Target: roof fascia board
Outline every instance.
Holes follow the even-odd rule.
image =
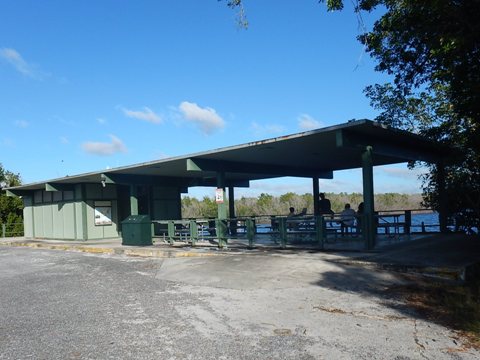
[[[315,177],[329,179],[333,179],[333,171],[327,170],[320,170],[309,168],[295,167],[278,165],[251,163],[247,163],[195,158],[188,158],[186,164],[187,171],[204,172],[218,172],[254,174],[270,174],[274,177],[280,176]]]
[[[146,175],[118,174],[107,174],[103,173],[101,177],[105,182],[107,184],[113,184],[124,185],[137,184],[146,185],[174,187],[187,188],[191,186],[216,186],[216,178],[201,178],[203,177],[191,178],[165,177]],[[249,187],[249,180],[227,181],[226,186],[243,187]]]
[[[50,183],[46,183],[45,186],[45,191],[49,192],[66,191],[73,191],[74,189],[74,185],[70,184],[66,184]]]
[[[31,195],[31,191],[25,190],[8,190],[8,189],[4,191],[6,191],[6,195],[9,197],[16,197],[29,196]]]

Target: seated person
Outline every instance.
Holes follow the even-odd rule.
[[[297,215],[295,215],[295,211],[294,207],[290,207],[289,210],[289,215],[288,213],[287,217],[293,217]]]
[[[289,210],[289,214],[287,216],[287,227],[290,231],[291,230],[294,228],[294,224],[290,221],[288,220],[296,216],[294,207],[290,207]]]
[[[351,209],[350,204],[346,203],[344,209],[340,214],[341,233],[343,237],[345,230],[348,234],[348,229],[349,227],[353,227],[355,223],[355,218],[356,214],[355,210]]]

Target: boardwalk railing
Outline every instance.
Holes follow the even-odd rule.
[[[242,217],[223,219],[208,218],[198,219],[170,220],[153,220],[153,233],[155,238],[171,244],[177,242],[188,243],[195,247],[197,242],[210,242],[222,247],[226,245],[227,241],[239,242],[249,247],[259,244],[268,245],[275,245],[284,248],[289,244],[308,244],[317,248],[323,249],[339,242],[354,242],[360,245],[364,242],[365,224],[364,216],[357,214],[352,224],[345,225],[341,213],[324,216],[316,216],[310,215],[289,217],[285,216],[267,216]],[[376,212],[375,217],[375,232],[384,237],[395,239],[413,233],[426,232],[426,224],[412,224],[412,210]],[[438,224],[428,224],[429,228],[438,227]]]
[[[344,230],[346,235],[361,238],[361,231],[354,229],[354,227],[342,229],[340,225],[341,221],[339,217],[334,216],[326,218],[319,216],[288,217],[284,216],[260,216],[256,217],[243,217],[224,219],[157,220],[152,220],[154,238],[160,239],[171,244],[175,242],[185,242],[195,246],[198,241],[218,241],[218,246],[223,247],[228,240],[244,241],[251,248],[255,243],[280,245],[284,249],[288,244],[299,243],[309,243],[323,249],[325,241],[332,237],[340,236],[340,231]]]
[[[24,224],[22,223],[3,223],[1,224],[0,225],[1,236],[2,238],[11,237],[20,237],[24,235]]]

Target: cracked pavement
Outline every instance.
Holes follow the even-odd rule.
[[[0,256],[0,359],[294,359],[478,359],[480,355],[478,351],[464,346],[456,332],[421,318],[400,299],[388,294],[388,287],[406,282],[398,274],[337,263],[335,254],[271,254],[233,255],[205,258],[140,259],[116,255],[102,255],[17,248],[1,248]]]

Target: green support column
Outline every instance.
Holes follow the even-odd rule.
[[[362,154],[362,167],[363,189],[364,211],[364,236],[366,249],[370,250],[375,247],[376,230],[375,227],[374,204],[374,195],[373,172],[372,147],[368,145]]]
[[[130,214],[133,215],[138,215],[138,205],[137,190],[137,186],[133,184],[131,184],[130,187]]]
[[[253,219],[251,218],[247,218],[245,221],[247,237],[249,244],[249,248],[252,248],[254,243],[255,231],[255,224]]]
[[[233,186],[229,186],[228,189],[229,212],[229,217],[230,219],[234,219],[236,218],[235,209],[234,188]],[[237,224],[236,220],[232,220],[231,222],[230,220],[230,225],[231,235],[236,235],[237,233],[237,228],[236,224]]]
[[[439,197],[439,217],[440,233],[447,233],[448,230],[447,225],[447,215],[448,201],[446,192],[445,177],[445,171],[443,163],[437,163],[437,170],[438,176],[437,181],[438,185]]]
[[[86,241],[88,238],[88,234],[87,213],[87,208],[86,191],[85,184],[81,184],[81,189],[80,187],[81,195],[81,215],[82,235],[82,240]]]
[[[312,178],[313,182],[313,198],[314,212],[314,216],[318,216],[319,214],[319,181],[318,177],[314,177]]]
[[[234,188],[233,186],[229,186],[228,189],[229,211],[229,218],[235,218],[235,207],[234,192]]]
[[[217,192],[216,196],[217,206],[217,234],[219,247],[221,248],[225,246],[227,237],[225,222],[227,218],[227,209],[225,201],[225,172],[217,172]]]

